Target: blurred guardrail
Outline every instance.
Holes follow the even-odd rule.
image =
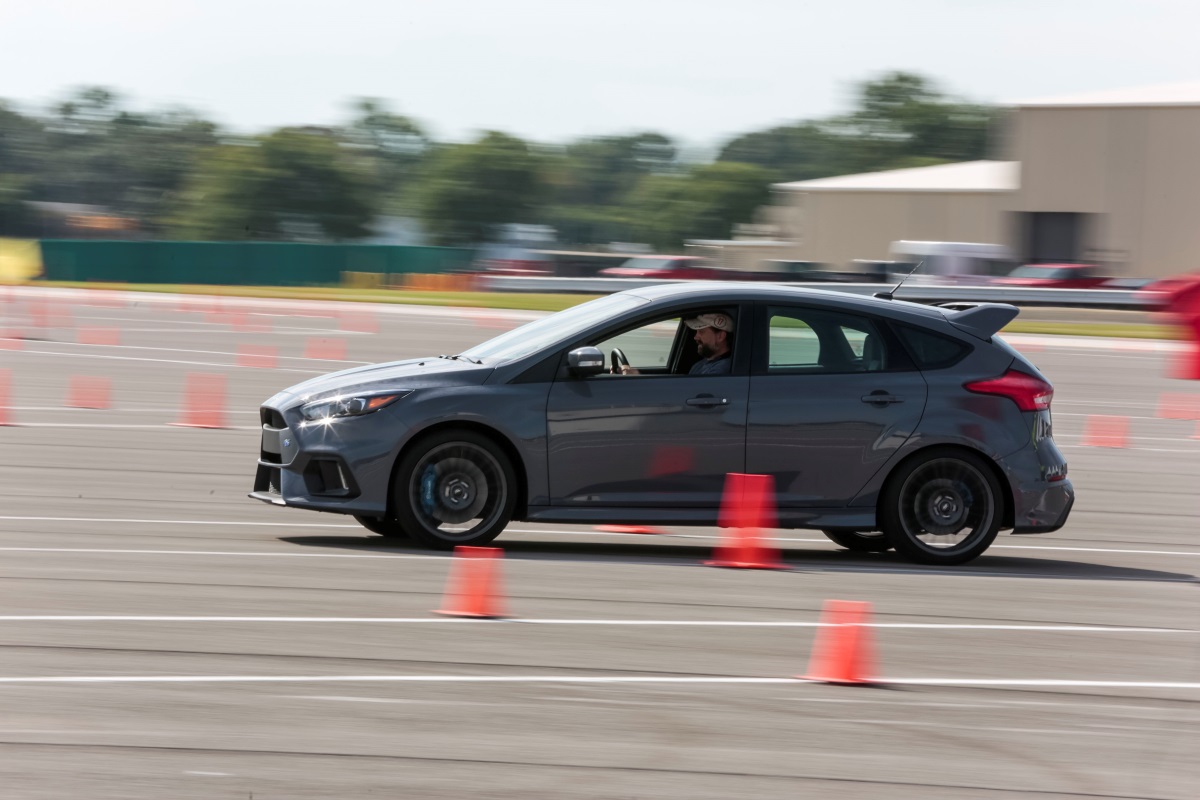
[[[1146,311],[1152,309],[1154,292],[1114,289],[1061,289],[991,286],[915,284],[905,283],[895,294],[896,299],[920,302],[999,302],[1022,306],[1064,307]],[[686,283],[681,281],[615,278],[578,278],[499,276],[485,276],[478,277],[478,285],[488,291],[604,294],[667,283]],[[891,290],[895,284],[839,283],[828,282],[810,283],[781,283],[781,285],[865,295]],[[748,282],[731,282],[731,286],[744,285]]]

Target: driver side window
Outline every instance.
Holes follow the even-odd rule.
[[[618,349],[623,352],[632,367],[642,374],[667,373],[673,344],[680,325],[680,317],[676,317],[669,319],[656,321],[611,337],[595,344],[610,360],[613,349]]]

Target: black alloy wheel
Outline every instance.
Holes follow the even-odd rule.
[[[882,532],[874,531],[861,531],[849,529],[823,529],[822,533],[833,542],[849,550],[857,552],[885,552],[892,549],[892,544]]]
[[[388,517],[374,517],[358,515],[354,515],[354,519],[369,531],[390,539],[408,538],[408,533],[396,519]]]
[[[508,525],[515,506],[517,481],[510,460],[492,440],[471,431],[447,430],[420,441],[402,457],[394,484],[394,505],[399,523],[416,542],[430,548],[447,550],[459,545],[478,546],[492,541]]]
[[[916,457],[890,478],[881,497],[880,520],[886,538],[899,553],[918,563],[938,565],[954,565],[966,563],[980,555],[991,545],[1001,526],[1003,511],[999,483],[983,459],[969,452],[941,450]]]

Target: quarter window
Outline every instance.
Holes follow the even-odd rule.
[[[963,342],[928,331],[904,325],[896,325],[895,329],[921,370],[936,369],[948,367],[956,363],[972,349]]]
[[[868,318],[817,309],[770,307],[768,311],[769,324],[767,373],[837,373],[882,371],[890,368],[886,343],[878,327]]]

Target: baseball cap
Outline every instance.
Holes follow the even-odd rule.
[[[708,327],[728,332],[734,331],[734,323],[730,316],[724,313],[718,312],[701,314],[685,320],[685,323],[690,329],[697,330]]]

